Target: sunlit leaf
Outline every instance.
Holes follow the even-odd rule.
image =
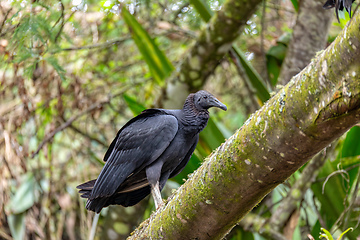
[[[270,95],[265,83],[261,76],[258,73],[247,60],[244,54],[235,46],[233,46],[234,52],[239,60],[247,75],[252,86],[256,91],[256,94],[261,101],[263,102],[267,101],[270,97]]]
[[[333,238],[329,231],[323,228],[320,229],[323,231],[323,234],[320,235],[321,238],[326,238],[328,240],[333,240]]]
[[[174,68],[163,52],[159,48],[148,34],[137,21],[134,16],[132,16],[126,8],[122,8],[122,15],[126,23],[129,28],[133,38],[138,48],[147,64],[152,75],[155,80],[160,84],[164,83],[165,78],[169,76],[174,69]]]
[[[136,115],[140,114],[144,109],[145,111],[146,107],[137,101],[136,98],[130,96],[126,94],[124,94],[123,97],[128,106],[135,116]]]
[[[349,13],[347,11],[343,10],[344,11],[338,11],[339,20],[340,22],[335,21],[333,25],[341,27],[343,30],[350,19]]]
[[[298,0],[291,0],[292,4],[293,4],[294,8],[296,11],[297,13],[299,10],[299,5]]]
[[[285,57],[287,51],[287,47],[283,44],[279,44],[274,46],[270,48],[266,54],[267,64],[267,68],[269,76],[270,82],[274,87],[277,83],[281,68],[282,63]]]
[[[191,0],[189,1],[200,15],[202,19],[206,22],[208,22],[212,16],[213,14],[212,10],[210,8],[206,2],[202,0]]]
[[[349,228],[346,230],[341,234],[340,235],[337,239],[337,240],[341,240],[342,238],[347,232],[352,231],[353,231],[353,228],[349,227],[351,228]]]

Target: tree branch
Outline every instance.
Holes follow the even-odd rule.
[[[44,145],[53,139],[53,138],[57,133],[62,131],[68,127],[76,120],[82,116],[88,113],[89,113],[105,104],[109,103],[109,100],[103,100],[105,101],[101,101],[92,105],[88,108],[82,111],[74,116],[70,118],[64,123],[62,124],[58,127],[52,132],[45,137],[45,138],[40,144],[35,152],[33,153],[32,154],[31,158],[34,158],[39,152],[43,147]]]
[[[272,190],[286,179],[317,153],[360,121],[360,31],[360,14],[356,14],[347,27],[327,50],[318,55],[303,71],[296,76],[245,123],[242,127],[210,156],[185,184],[181,186],[168,202],[137,229],[129,239],[217,239],[224,237],[232,227]]]
[[[222,7],[210,20],[206,27],[201,32],[198,39],[180,65],[179,71],[174,73],[168,81],[167,89],[160,101],[165,108],[182,107],[177,105],[184,100],[190,91],[199,90],[204,84],[206,80],[214,71],[224,56],[230,49],[234,40],[239,36],[246,23],[252,16],[261,0],[227,0]]]

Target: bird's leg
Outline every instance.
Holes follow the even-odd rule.
[[[161,195],[159,187],[159,182],[157,181],[155,185],[152,185],[151,183],[151,191],[155,204],[156,209],[158,209],[162,204],[163,206],[163,201]]]

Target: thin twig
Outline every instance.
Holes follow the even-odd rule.
[[[12,9],[11,7],[6,13],[2,22],[0,26],[0,34],[2,31],[2,29],[6,21],[9,14]]]
[[[62,124],[52,132],[41,142],[36,151],[32,153],[31,158],[34,158],[44,146],[47,143],[53,139],[53,138],[57,133],[62,131],[68,127],[72,125],[72,123],[82,116],[87,114],[98,108],[100,108],[104,105],[110,103],[111,99],[120,96],[130,88],[132,86],[128,86],[114,95],[109,95],[107,99],[105,100],[99,101],[99,102],[92,105],[86,109],[77,114],[70,118],[64,123]]]
[[[130,35],[129,37],[124,37],[126,38],[119,39],[104,43],[100,43],[86,46],[74,47],[65,48],[58,51],[52,53],[56,53],[60,51],[72,51],[88,49],[101,48],[107,48],[112,46],[113,45],[117,45],[121,44],[127,40],[131,39]]]
[[[335,175],[344,173],[345,174],[348,176],[348,172],[347,172],[344,170],[340,169],[340,170],[335,171],[328,175],[325,180],[322,186],[322,194],[324,194],[325,188],[325,186],[328,181],[331,177]]]
[[[60,20],[61,20],[62,23],[60,28],[58,32],[55,37],[54,41],[57,42],[58,39],[62,31],[65,24],[64,17],[64,12],[65,8],[61,0],[59,0],[59,1],[61,8],[61,15],[60,17],[53,27],[53,29]]]
[[[52,132],[41,142],[36,151],[32,154],[31,158],[34,158],[39,152],[46,143],[52,140],[55,135],[71,125],[73,122],[82,116],[96,109],[109,102],[110,101],[108,98],[107,100],[101,101],[92,105],[88,108],[82,111],[76,115],[70,118],[64,123],[57,128]]]
[[[96,229],[99,217],[100,214],[98,213],[96,213],[93,219],[92,225],[89,236],[89,240],[94,240],[96,231]]]
[[[69,127],[76,132],[84,136],[89,139],[89,140],[94,141],[103,146],[104,147],[108,147],[108,144],[105,143],[98,139],[93,137],[82,131],[79,128],[75,127],[72,123]]]
[[[53,54],[63,51],[74,51],[90,49],[101,48],[106,48],[110,47],[114,45],[119,45],[123,43],[128,40],[132,39],[131,36],[126,37],[103,43],[99,43],[91,45],[77,47],[73,47],[65,48],[51,52]],[[194,37],[195,39],[196,35],[194,32],[180,28],[181,27],[174,26],[172,30],[169,30],[161,34],[158,34],[154,35],[154,37],[166,35],[168,35],[172,33],[182,33],[187,36],[193,39]]]

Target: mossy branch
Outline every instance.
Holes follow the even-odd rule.
[[[274,188],[285,180],[311,158],[334,140],[360,121],[360,16],[358,12],[348,25],[331,46],[321,53],[301,72],[296,76],[258,111],[231,137],[211,155],[184,185],[169,199],[168,203],[155,213],[134,232],[130,239],[220,239],[227,234],[232,227]]]
[[[261,0],[227,0],[219,11],[214,14],[205,28],[203,28],[197,40],[188,52],[186,56],[180,64],[178,71],[174,72],[172,76],[168,80],[168,85],[166,93],[159,100],[165,108],[183,107],[178,106],[179,102],[183,102],[189,92],[193,92],[201,89],[207,79],[214,71],[219,64],[221,59],[225,56],[231,48],[234,40],[239,36],[245,26],[247,21],[251,18]]]
[[[211,19],[206,28],[203,29],[197,41],[190,51],[188,55],[184,60],[181,65],[179,73],[179,79],[188,85],[190,91],[198,90],[202,86],[209,75],[213,73],[218,64],[220,59],[231,49],[233,41],[238,37],[247,22],[255,11],[257,6],[262,1],[258,0],[248,1],[250,0],[227,0],[222,7]]]

